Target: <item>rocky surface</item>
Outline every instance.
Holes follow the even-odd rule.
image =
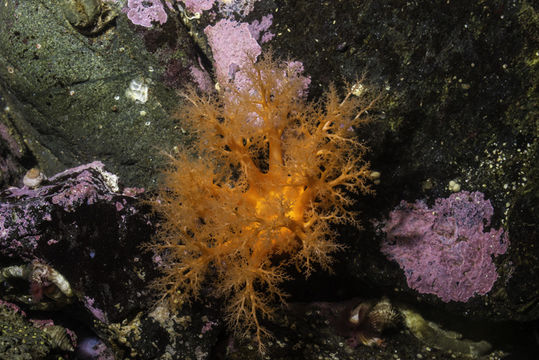
[[[251,12],[236,15],[235,20],[251,23],[271,14],[274,19],[269,29],[275,36],[265,46],[271,46],[276,57],[302,61],[310,80],[309,97],[315,100],[330,83],[361,81],[365,90],[382,94],[373,113],[375,120],[359,131],[369,146],[371,167],[382,175],[375,182],[376,195],[359,199],[363,231],[348,227],[339,229],[347,250],[338,256],[333,275],[318,273],[287,285],[291,303],[327,301],[337,304],[358,297],[374,299],[386,296],[393,302],[419,308],[422,316],[475,341],[487,340],[494,348],[491,359],[501,356],[499,351],[525,356],[533,351],[539,316],[538,183],[538,74],[539,24],[538,7],[529,1],[451,1],[413,2],[387,1],[302,1],[274,0],[255,2]],[[24,265],[38,259],[66,277],[75,294],[54,316],[76,318],[83,327],[97,333],[118,357],[153,359],[166,353],[193,358],[244,358],[255,355],[251,343],[229,341],[215,301],[209,298],[175,315],[157,306],[147,285],[157,270],[150,256],[138,247],[150,239],[158,220],[152,217],[138,192],[125,192],[121,186],[155,188],[163,157],[159,153],[187,140],[189,132],[172,114],[182,109],[175,91],[196,80],[191,66],[203,70],[207,80],[212,73],[213,56],[203,29],[225,16],[217,5],[197,18],[192,12],[168,9],[168,21],[149,28],[134,25],[121,10],[126,1],[110,1],[58,2],[32,0],[7,2],[0,9],[0,189],[0,247],[2,267]],[[424,200],[428,206],[460,190],[483,192],[494,208],[491,229],[505,229],[511,244],[507,252],[494,260],[499,277],[488,295],[472,297],[468,302],[444,302],[434,295],[421,294],[409,288],[401,268],[380,252],[385,221],[400,202]],[[402,324],[383,336],[385,347],[348,346],[346,334],[339,333],[322,313],[300,311],[292,306],[268,326],[277,337],[268,346],[268,355],[276,359],[291,353],[298,358],[445,358],[461,356],[419,340],[408,327]],[[23,186],[23,175],[34,166],[50,178],[35,190]],[[3,284],[2,295],[31,296],[27,281]],[[108,183],[113,172],[121,178],[117,189]],[[96,159],[103,161],[108,171],[100,163],[79,167]]]

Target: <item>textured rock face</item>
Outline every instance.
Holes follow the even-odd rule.
[[[47,1],[31,0],[22,2],[9,1],[0,10],[0,98],[1,111],[0,124],[6,125],[11,133],[18,133],[41,169],[49,176],[70,167],[91,161],[96,158],[106,160],[110,168],[117,173],[130,185],[149,187],[154,179],[153,167],[159,159],[159,152],[180,141],[169,116],[178,104],[175,92],[165,87],[160,81],[170,56],[181,47],[191,44],[183,30],[171,21],[168,25],[170,41],[163,39],[163,33],[158,30],[137,34],[135,28],[121,11],[121,3],[97,1]],[[124,95],[132,79],[143,78],[149,84],[149,100],[145,103],[138,103]],[[185,49],[181,56],[174,56],[176,68],[187,69],[196,61],[192,51]],[[147,42],[163,44],[167,49],[158,55],[154,53],[159,46],[150,50],[145,49],[144,36],[152,39]],[[0,171],[11,169],[13,161],[0,162]],[[179,76],[175,81],[178,85],[191,78],[187,76]],[[5,130],[1,130],[0,141],[4,141]],[[14,185],[12,177],[6,181]]]
[[[136,274],[135,269],[145,272],[140,262],[141,258],[137,246],[151,235],[151,227],[148,218],[138,211],[135,196],[144,190],[126,189],[125,195],[119,192],[117,177],[104,170],[103,163],[95,162],[62,172],[45,181],[37,188],[8,188],[0,194],[0,252],[6,261],[16,264],[27,263],[38,258],[64,275],[74,290],[85,297],[99,299],[91,306],[102,309],[105,314],[101,320],[108,318],[113,321],[134,307],[127,302],[140,289],[144,289],[144,283]],[[113,301],[123,304],[124,311],[112,311]],[[134,271],[125,271],[126,267]]]
[[[61,357],[72,351],[76,341],[76,336],[71,337],[72,332],[54,324],[51,320],[42,320],[28,319],[26,314],[15,305],[4,301],[0,300],[0,356],[5,359],[43,359],[54,355]]]
[[[147,285],[156,274],[151,254],[142,251],[139,246],[150,239],[154,229],[146,206],[138,199],[145,190],[138,188],[120,188],[117,176],[105,170],[101,162],[93,162],[57,174],[44,181],[35,189],[11,187],[0,192],[0,262],[5,268],[0,274],[0,293],[3,298],[18,301],[30,298],[38,292],[41,299],[26,301],[24,306],[30,309],[65,310],[66,304],[78,321],[92,327],[112,348],[117,358],[125,358],[126,354],[135,354],[142,359],[156,359],[168,346],[183,354],[208,353],[215,342],[220,326],[211,326],[201,333],[206,323],[218,324],[214,315],[210,316],[208,310],[184,309],[175,315],[159,308],[147,316],[156,300]],[[31,278],[36,273],[28,270],[36,263],[62,276],[62,282],[68,282],[73,294],[68,299],[49,296],[58,282],[47,282],[36,290]],[[62,313],[50,312],[52,319]]]
[[[537,60],[537,9],[530,0],[479,2],[436,1],[432,2],[269,0],[255,2],[248,22],[272,13],[274,39],[269,43],[278,57],[301,61],[312,80],[308,95],[316,98],[329,81],[354,81],[366,72],[364,88],[384,94],[375,113],[380,117],[362,132],[369,143],[371,165],[380,175],[375,197],[360,200],[364,231],[342,230],[342,241],[350,246],[335,265],[336,277],[311,278],[302,284],[292,283],[290,293],[307,301],[326,296],[352,297],[372,291],[415,304],[433,306],[441,318],[522,320],[512,330],[539,319],[538,292],[539,257],[537,160],[539,152],[537,136],[539,66]],[[203,29],[221,20],[208,10],[198,20],[185,0],[187,14],[169,12],[166,24],[153,23],[151,29],[133,25],[121,11],[113,20],[97,13],[100,2],[117,10],[128,1],[91,1],[7,0],[0,8],[0,184],[21,185],[25,170],[38,164],[49,177],[63,169],[100,158],[130,186],[152,186],[156,171],[154,153],[184,141],[177,135],[182,126],[167,116],[178,105],[170,88],[178,89],[196,73],[202,76],[208,90],[214,87],[207,72],[189,66],[202,64],[211,72],[211,54]],[[505,228],[512,241],[507,254],[494,260],[500,277],[489,294],[472,298],[466,303],[444,303],[433,295],[420,294],[409,288],[401,269],[380,252],[380,239],[370,221],[381,223],[402,200],[411,203],[423,199],[430,207],[434,199],[449,197],[448,185],[458,183],[462,191],[482,191],[493,205],[492,228]],[[146,283],[118,272],[138,269],[130,239],[140,242],[138,219],[118,230],[121,212],[102,198],[93,204],[76,205],[71,212],[63,207],[69,197],[64,194],[57,204],[39,201],[34,192],[25,196],[5,192],[1,202],[13,206],[14,217],[4,219],[15,241],[8,244],[1,259],[9,264],[36,256],[48,261],[68,278],[75,289],[84,289],[82,307],[97,321],[123,318],[111,312],[112,298],[138,296],[133,288],[122,294],[125,284]],[[313,351],[296,351],[296,358],[319,358],[319,346],[325,345],[329,357],[344,339],[319,332],[321,321],[311,328],[307,317],[294,322],[294,328],[307,329],[303,344]],[[175,315],[156,316],[172,332],[193,330],[194,337],[215,319],[200,320],[187,312]],[[408,340],[399,334],[395,346],[370,351],[364,358],[386,358],[398,353],[401,357],[430,356],[419,343],[407,348]],[[124,96],[134,78],[148,85],[148,99],[143,105]],[[503,329],[507,343],[536,344],[529,327],[520,332]],[[288,360],[298,330],[282,331],[290,341],[285,344],[274,342]],[[119,312],[132,309],[129,325],[138,307],[122,299]],[[147,318],[139,323],[146,330],[161,328]],[[77,14],[61,4],[86,4]],[[132,336],[133,343],[155,349],[155,345]],[[207,354],[211,335],[196,354]],[[158,348],[164,348],[169,342],[165,336],[159,338]],[[138,279],[151,277],[150,272],[138,271]],[[352,358],[368,350],[362,348],[348,357]]]

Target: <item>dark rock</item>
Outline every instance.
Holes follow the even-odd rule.
[[[291,301],[338,300],[367,295],[385,295],[409,304],[418,304],[425,316],[458,331],[468,328],[480,335],[487,327],[497,330],[492,345],[514,353],[538,342],[532,338],[539,318],[539,249],[537,242],[539,191],[538,92],[539,15],[533,1],[433,1],[429,2],[269,0],[256,2],[254,11],[241,21],[250,21],[271,13],[274,18],[271,31],[277,35],[270,43],[276,57],[300,60],[311,77],[310,98],[317,99],[329,83],[355,82],[365,73],[364,88],[382,95],[373,114],[377,118],[358,132],[372,148],[369,157],[373,169],[381,172],[376,196],[360,198],[362,231],[342,226],[340,241],[349,248],[337,256],[333,276],[320,273],[288,284]],[[120,13],[100,34],[86,34],[71,26],[57,2],[31,0],[8,3],[0,9],[0,88],[5,128],[0,135],[0,170],[9,173],[4,183],[21,185],[22,164],[39,165],[48,175],[95,158],[103,159],[130,186],[155,186],[159,151],[185,141],[180,124],[169,117],[180,106],[173,91],[190,81],[189,68],[200,61],[209,71],[212,56],[204,38],[204,26],[216,22],[215,13],[204,13],[200,20],[185,21],[180,13],[170,13],[168,23],[148,29],[136,28]],[[221,321],[197,352],[196,339],[204,326],[219,317],[210,317],[205,321],[186,310],[168,320],[143,317],[136,323],[136,314],[150,304],[146,283],[155,271],[147,254],[141,254],[136,246],[148,238],[153,229],[132,197],[102,192],[95,204],[84,203],[72,211],[43,200],[35,191],[15,190],[2,200],[13,209],[8,232],[20,243],[17,247],[0,237],[3,255],[16,259],[43,258],[68,277],[74,288],[94,301],[86,306],[102,311],[110,320],[127,322],[109,337],[117,343],[131,323],[157,334],[156,345],[147,339],[126,339],[139,354],[158,354],[147,349],[174,344],[173,332],[184,329],[190,353],[207,354],[220,329]],[[377,231],[392,209],[403,200],[413,202],[423,198],[430,206],[435,198],[448,197],[451,179],[466,191],[481,191],[494,206],[493,229],[503,227],[512,243],[506,255],[495,260],[500,277],[489,294],[461,303],[444,303],[433,295],[422,295],[408,288],[402,270],[378,251],[384,234]],[[277,339],[267,347],[283,349],[273,358],[316,358],[336,353],[343,358],[386,358],[398,351],[402,358],[425,354],[424,345],[404,331],[388,336],[386,349],[359,347],[349,354],[339,346],[343,340],[320,318],[296,316],[295,328],[287,328],[280,316],[273,329]],[[141,79],[150,86],[149,99],[142,105],[123,96],[132,79]],[[254,358],[255,345],[248,354],[229,352],[229,358]],[[142,281],[134,271],[147,274]],[[124,210],[114,209],[119,200]],[[125,209],[138,210],[130,215]]]
[[[113,17],[121,13],[121,3],[89,1],[51,1],[30,0],[21,2],[9,2],[0,9],[0,92],[4,111],[11,115],[13,126],[35,158],[35,163],[49,176],[66,169],[98,158],[106,162],[111,169],[120,175],[126,184],[146,187],[155,186],[156,165],[161,161],[160,151],[168,150],[180,142],[183,135],[178,125],[169,115],[177,110],[178,100],[174,90],[163,85],[162,78],[167,70],[166,65],[174,59],[176,66],[186,69],[199,62],[185,29],[171,21],[166,26],[168,42],[156,44],[149,52],[143,40],[147,33],[164,33],[163,30],[139,30],[124,16]],[[144,78],[148,85],[148,100],[143,104],[127,97],[125,93],[133,79]],[[175,79],[175,85],[179,86],[191,81],[189,70],[183,70],[181,79]],[[96,21],[106,22],[98,33],[79,32],[80,28],[93,31]],[[75,23],[76,29],[65,18],[66,12]]]
[[[51,267],[63,275],[69,283],[75,298],[66,309],[95,330],[112,348],[121,359],[126,354],[135,354],[141,359],[155,359],[167,349],[185,354],[198,352],[209,353],[220,328],[215,321],[214,331],[203,331],[205,324],[216,318],[207,308],[184,309],[184,313],[161,317],[158,310],[148,316],[156,300],[148,285],[157,272],[151,254],[142,251],[140,245],[150,240],[154,227],[146,205],[137,199],[143,193],[143,189],[125,188],[120,192],[117,176],[105,171],[103,163],[96,162],[64,171],[50,178],[35,189],[13,187],[0,192],[0,258],[4,266],[26,264],[36,260]],[[17,298],[28,293],[29,285],[9,284],[5,282],[2,291],[2,297]]]

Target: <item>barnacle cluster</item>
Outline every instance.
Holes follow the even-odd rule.
[[[0,283],[6,281],[7,285],[10,286],[9,281],[15,279],[21,279],[29,282],[30,293],[18,294],[17,293],[5,295],[5,298],[14,300],[31,305],[32,309],[44,310],[54,308],[69,303],[73,297],[73,293],[69,283],[62,274],[50,266],[38,260],[35,260],[30,263],[25,265],[17,265],[5,267],[0,270]]]
[[[352,330],[353,336],[350,340],[351,345],[358,343],[369,346],[380,345],[382,342],[381,334],[388,329],[394,328],[402,322],[402,318],[399,311],[390,303],[389,299],[384,297],[379,302],[362,302],[355,307],[350,313],[348,320]]]

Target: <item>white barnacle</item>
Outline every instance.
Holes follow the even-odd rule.
[[[23,184],[28,187],[30,188],[34,188],[39,187],[42,181],[46,179],[45,175],[38,169],[37,168],[33,168],[29,170],[28,170],[26,174],[24,175],[23,180]]]
[[[373,182],[375,185],[379,185],[381,183],[380,176],[381,178],[381,173],[378,171],[373,170],[373,171],[370,172],[368,176]]]
[[[148,99],[148,86],[144,78],[140,77],[132,80],[131,81],[128,88],[126,89],[125,94],[126,97],[138,103],[145,103]]]
[[[358,82],[353,85],[352,86],[350,90],[351,90],[352,95],[359,97],[363,95],[366,90],[366,87],[362,84],[359,82]]]
[[[448,185],[448,189],[453,192],[459,192],[461,190],[461,186],[457,181],[453,180],[451,180]]]
[[[118,182],[119,180],[118,176],[112,173],[107,171],[102,168],[98,168],[98,170],[100,174],[104,180],[106,185],[111,192],[118,192],[119,190],[119,186]]]

